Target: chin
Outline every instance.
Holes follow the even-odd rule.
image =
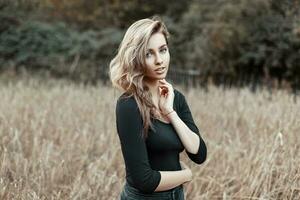
[[[164,79],[166,78],[166,74],[162,75],[158,77],[159,80]]]

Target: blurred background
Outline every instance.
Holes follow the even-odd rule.
[[[166,1],[154,0],[150,1],[138,0],[123,1],[115,0],[25,0],[2,0],[0,6],[0,66],[1,74],[17,75],[22,73],[37,74],[41,76],[59,77],[81,82],[94,84],[99,81],[107,84],[108,78],[108,64],[115,54],[126,29],[136,20],[157,14],[164,20],[171,34],[170,44],[171,58],[170,70],[168,75],[174,82],[186,85],[196,85],[205,86],[211,83],[228,87],[239,86],[237,87],[249,86],[254,90],[261,86],[280,88],[287,88],[294,91],[299,88],[300,74],[300,13],[299,0],[228,0],[193,0],[189,1],[177,0],[171,3]]]
[[[300,103],[299,99],[300,75],[300,0],[176,0],[170,1],[150,0],[0,0],[0,196],[1,200],[21,199],[26,200],[64,199],[117,200],[125,182],[125,167],[116,127],[115,108],[120,92],[112,88],[108,78],[109,62],[115,55],[126,29],[136,20],[158,15],[162,18],[171,33],[170,44],[171,61],[167,80],[184,94],[193,116],[208,149],[207,160],[201,165],[192,162],[183,151],[180,155],[180,160],[185,162],[192,170],[193,180],[184,186],[186,200],[243,199],[277,200],[282,199],[300,199],[300,136]]]

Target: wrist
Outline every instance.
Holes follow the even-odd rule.
[[[191,170],[187,169],[183,169],[183,170],[185,174],[185,178],[186,176],[185,182],[188,182],[192,180],[192,175]]]
[[[163,113],[164,116],[167,116],[176,111],[174,109],[170,109],[172,110],[169,110]]]

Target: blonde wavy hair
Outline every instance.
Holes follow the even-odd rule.
[[[145,85],[143,80],[145,76],[146,68],[145,58],[146,54],[148,41],[153,34],[159,32],[163,34],[168,45],[169,33],[165,25],[157,15],[153,17],[139,20],[135,22],[128,28],[118,49],[117,55],[111,60],[109,67],[109,75],[113,86],[125,92],[127,97],[134,96],[141,114],[143,122],[143,134],[144,140],[148,135],[149,126],[154,132],[155,130],[151,121],[151,117],[157,117],[155,106],[152,101],[151,94],[148,87]]]

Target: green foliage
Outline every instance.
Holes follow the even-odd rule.
[[[100,29],[113,26],[124,28],[128,27],[132,22],[141,18],[145,18],[156,14],[172,16],[173,20],[179,20],[180,16],[186,9],[188,5],[188,1],[182,0],[178,0],[174,3],[170,3],[169,1],[154,0],[150,1],[140,0],[96,0],[92,1],[80,0],[44,0],[43,7],[53,16],[57,17],[62,20],[69,23],[74,23],[78,26],[85,29],[87,28]]]
[[[65,64],[73,61],[76,56],[80,58],[80,61],[89,60],[99,60],[105,58],[111,54],[109,48],[115,48],[121,37],[121,32],[116,29],[108,29],[98,32],[90,30],[83,32],[79,32],[68,27],[63,23],[50,24],[34,21],[28,21],[17,27],[14,26],[7,29],[0,34],[0,56],[2,60],[1,66],[5,66],[7,62],[12,62],[17,66],[27,66],[27,68],[34,68],[38,70],[42,68],[49,69],[62,73],[66,73],[70,71],[70,65]]]
[[[92,51],[95,47],[95,41],[93,38],[93,33],[89,32],[82,34],[68,30],[62,23],[54,24],[49,24],[38,22],[31,22],[29,21],[16,28],[10,28],[0,34],[0,48],[1,56],[8,60],[13,60],[17,65],[30,63],[32,65],[40,64],[44,65],[61,56],[67,58],[79,54],[85,56],[89,56],[87,52]],[[38,63],[42,61],[46,61],[43,63]]]
[[[300,39],[299,35],[295,34],[295,28],[294,30],[295,23],[293,19],[287,18],[281,15],[271,13],[270,15],[262,17],[259,22],[255,23],[252,29],[253,30],[249,30],[249,35],[251,35],[242,45],[242,52],[239,60],[241,65],[247,65],[251,64],[264,70],[264,72],[277,77],[289,79],[293,78],[295,76],[299,76],[300,74],[295,74],[295,70],[299,68],[300,48]],[[281,72],[277,74],[275,71]]]
[[[234,80],[247,77],[263,78],[275,77],[281,79],[285,78],[290,80],[300,76],[299,69],[299,59],[300,55],[299,40],[299,29],[300,25],[298,20],[300,15],[296,11],[295,6],[289,2],[266,1],[260,0],[246,1],[240,0],[230,1],[193,1],[188,10],[184,15],[177,28],[175,46],[179,59],[175,61],[175,65],[190,68],[199,68],[204,76],[221,76]]]
[[[110,60],[115,54],[125,31],[130,24],[136,20],[158,14],[163,18],[171,34],[170,42],[171,60],[172,69],[197,69],[201,71],[201,78],[207,80],[210,76],[217,82],[221,79],[229,79],[234,82],[244,79],[284,79],[295,85],[300,78],[300,13],[299,0],[253,0],[249,1],[241,0],[217,0],[213,1],[205,0],[195,0],[189,1],[179,0],[172,3],[156,0],[152,1],[134,0],[123,1],[107,0],[88,1],[80,0],[29,0],[28,4],[21,0],[12,2],[8,1],[0,7],[0,69],[9,66],[25,67],[37,70],[42,68],[63,74],[72,74],[73,78],[84,76],[88,79],[95,79],[101,75],[107,78],[108,65]]]

